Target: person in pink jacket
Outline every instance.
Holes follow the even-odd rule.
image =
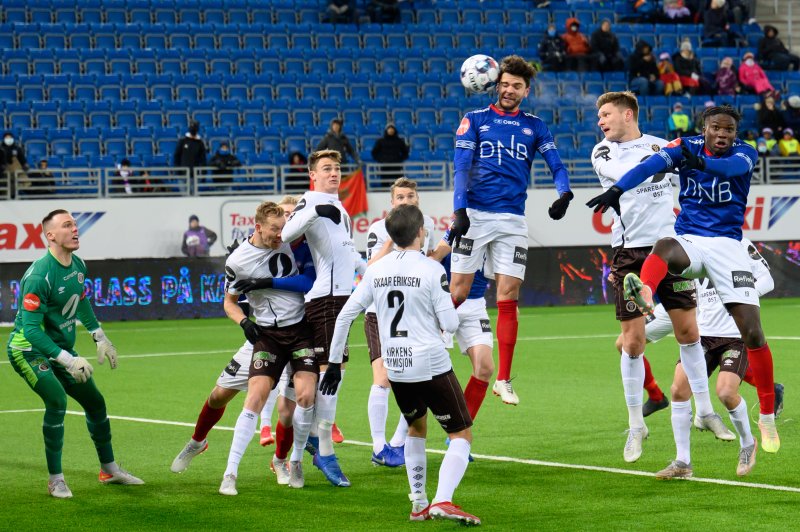
[[[742,85],[756,93],[763,96],[771,95],[775,96],[775,90],[766,75],[763,69],[756,63],[752,52],[746,52],[743,58],[743,61],[739,68],[739,79]]]

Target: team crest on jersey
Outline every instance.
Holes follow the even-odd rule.
[[[609,155],[611,149],[607,146],[600,146],[596,151],[594,157],[596,159],[601,158],[606,161],[610,161],[611,157]]]
[[[522,128],[521,132],[526,135],[528,136],[532,136],[533,135],[533,131],[529,128],[525,127],[527,128]]]
[[[632,301],[627,301],[626,303],[626,307],[625,307],[627,312],[634,312],[638,309],[637,308],[636,304]]]
[[[460,136],[461,135],[466,134],[470,127],[470,122],[468,118],[464,117],[461,122],[457,130],[456,134]]]
[[[30,311],[34,311],[38,309],[41,303],[40,298],[36,294],[30,293],[24,296],[23,301],[23,309]]]
[[[441,288],[446,292],[448,293],[450,292],[449,287],[449,283],[446,274],[442,274],[440,281]]]
[[[469,256],[471,255],[474,243],[473,239],[462,237],[459,241],[457,245],[453,250],[454,254]]]
[[[652,152],[658,152],[661,150],[660,146],[659,146],[655,144],[651,145]]]
[[[77,281],[81,284],[85,283],[84,282],[84,274],[79,272],[77,276]]]

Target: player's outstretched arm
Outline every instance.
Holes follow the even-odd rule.
[[[292,213],[281,232],[282,239],[286,242],[291,242],[303,235],[309,227],[319,216],[315,208],[310,208],[301,201]]]
[[[449,235],[449,228],[443,237],[439,242],[429,257],[437,262],[441,262],[452,250],[452,249],[447,240]]]

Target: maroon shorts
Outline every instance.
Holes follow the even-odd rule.
[[[329,353],[337,316],[350,296],[325,296],[308,301],[305,306],[305,314],[313,332],[313,343],[314,351],[317,362],[320,366],[328,364]],[[345,347],[343,362],[347,362],[349,358],[349,349]]]
[[[419,382],[390,382],[398,407],[409,424],[426,415],[429,408],[436,419],[445,431],[449,434],[461,431],[472,426],[473,422],[468,410],[462,389],[452,369],[445,373],[434,377],[430,380]]]
[[[366,313],[365,316],[364,325],[365,333],[371,364],[376,360],[382,357],[381,345],[376,313]]]
[[[319,374],[319,367],[314,356],[312,332],[308,322],[304,319],[296,324],[279,328],[263,328],[263,332],[259,339],[254,345],[249,371],[249,378],[256,376],[267,376],[273,378],[273,389],[279,380],[286,364],[290,364],[293,372],[304,371]]]
[[[738,338],[708,337],[703,336],[701,339],[701,344],[704,349],[709,378],[718,366],[720,372],[729,372],[734,373],[743,379],[748,366],[748,362],[747,351],[742,340]]]
[[[641,317],[642,314],[634,302],[626,299],[624,295],[623,281],[626,274],[631,273],[640,274],[642,266],[652,248],[631,248],[615,247],[613,251],[613,256],[611,268],[611,280],[615,291],[616,319],[620,321],[625,321]],[[683,309],[696,309],[696,293],[694,281],[668,273],[658,286],[656,292],[659,300],[666,310]]]

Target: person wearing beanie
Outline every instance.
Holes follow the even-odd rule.
[[[377,162],[388,166],[381,171],[381,180],[387,183],[393,181],[402,176],[402,168],[401,164],[409,158],[409,147],[402,137],[400,137],[394,124],[389,122],[385,128],[384,135],[380,138],[376,140],[371,152],[373,159]]]
[[[759,157],[766,157],[776,155],[777,141],[773,136],[773,129],[766,127],[762,129],[761,136],[757,139],[756,148],[759,153]]]
[[[733,66],[733,59],[730,57],[725,57],[720,62],[719,68],[715,75],[715,82],[717,90],[717,94],[732,96],[740,92],[741,89],[738,78]]]
[[[217,239],[216,233],[205,227],[200,225],[198,216],[193,214],[189,219],[189,228],[183,234],[181,247],[182,253],[188,257],[201,257],[208,256],[211,248]]]
[[[357,164],[361,164],[360,159],[349,139],[343,132],[343,120],[340,118],[333,118],[330,123],[330,128],[318,145],[316,146],[315,151],[320,151],[328,149],[336,150],[340,153],[342,160],[342,164],[348,163],[348,156]]]
[[[174,155],[174,166],[184,168],[189,168],[190,172],[190,179],[194,174],[194,168],[207,165],[207,150],[205,144],[199,135],[199,123],[196,121],[192,121],[185,136],[178,141]]]
[[[702,72],[700,62],[695,56],[691,42],[685,39],[680,46],[679,52],[673,55],[673,64],[683,86],[686,94],[692,95],[700,93],[709,93],[706,89],[701,87],[703,80]]]
[[[669,53],[664,52],[659,55],[658,69],[659,71],[659,78],[664,84],[664,94],[668,96],[672,94],[681,94],[683,91],[683,87],[671,61]]]
[[[778,143],[778,148],[780,155],[785,157],[792,156],[792,157],[800,155],[800,141],[794,138],[794,131],[788,127],[783,130],[783,138]]]
[[[567,70],[576,70],[580,72],[584,72],[591,69],[590,67],[594,61],[598,61],[597,54],[593,51],[588,38],[580,30],[580,22],[576,17],[567,18],[565,25],[566,31],[561,37],[566,44],[567,64]]]
[[[796,71],[800,69],[800,57],[790,52],[778,37],[778,29],[772,25],[765,25],[763,29],[765,35],[758,41],[758,55],[759,59],[768,69],[784,71],[792,69]]]
[[[670,138],[677,138],[685,135],[691,131],[691,120],[688,114],[684,113],[682,102],[676,102],[673,107],[673,113],[668,118],[667,122]]]
[[[775,96],[776,92],[764,71],[755,61],[753,52],[746,52],[743,57],[743,61],[739,68],[739,78],[742,85],[746,88],[757,94],[764,96],[769,95]]]

